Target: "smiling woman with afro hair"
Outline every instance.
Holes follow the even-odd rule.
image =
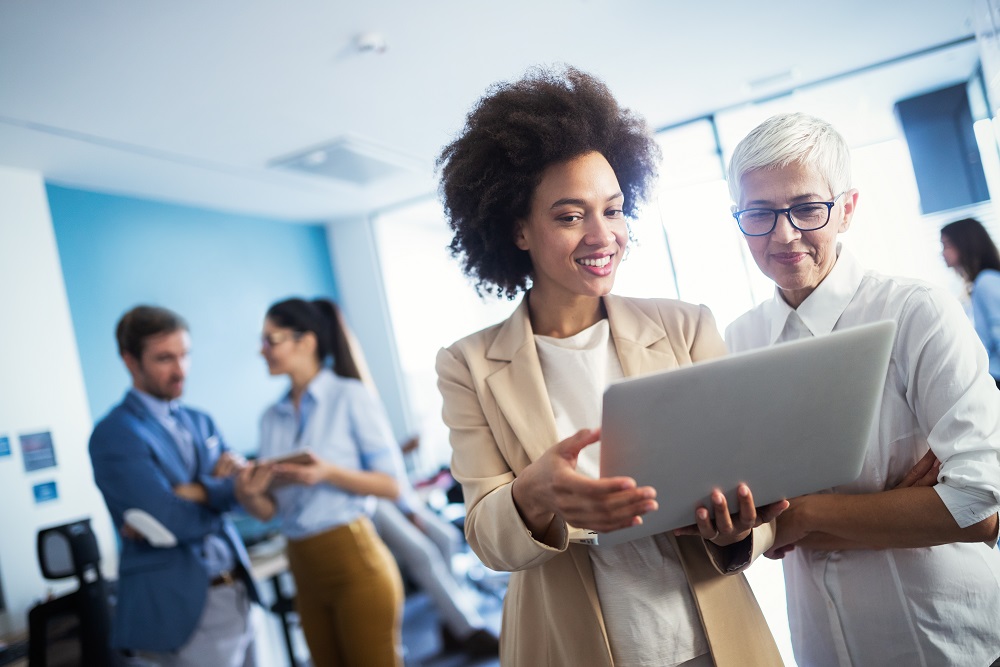
[[[625,196],[623,211],[630,219],[647,198],[656,176],[661,153],[644,120],[629,110],[621,108],[605,84],[598,79],[571,67],[560,70],[535,68],[519,81],[494,84],[469,114],[462,134],[444,149],[438,161],[441,172],[441,194],[454,236],[450,246],[453,255],[461,258],[465,272],[476,281],[477,291],[513,299],[519,291],[526,289],[533,268],[528,254],[513,243],[516,224],[528,215],[531,197],[546,167],[595,150],[603,155],[614,170]]]
[[[773,543],[773,518],[788,505],[783,501],[755,509],[750,489],[741,484],[738,506],[730,508],[721,492],[712,493],[713,520],[706,508],[692,509],[690,527],[593,549],[594,536],[642,524],[642,515],[657,510],[656,490],[626,477],[599,477],[601,400],[607,384],[624,377],[687,365],[724,354],[725,348],[709,309],[675,300],[626,298],[609,294],[629,239],[628,219],[649,195],[660,153],[642,118],[620,107],[603,82],[574,68],[530,70],[522,80],[494,85],[472,110],[460,136],[443,150],[441,193],[454,235],[451,247],[480,292],[510,298],[525,290],[525,296],[507,320],[464,338],[438,353],[436,366],[444,419],[453,451],[451,473],[462,486],[466,508],[465,531],[469,545],[488,568],[513,573],[505,596],[500,641],[500,664],[536,667],[666,665],[689,667],[780,666],[781,658],[742,571]],[[671,452],[663,451],[665,465],[671,465]]]

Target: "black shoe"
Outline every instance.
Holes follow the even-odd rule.
[[[442,626],[442,636],[443,650],[448,653],[459,652],[469,656],[480,657],[495,656],[499,655],[499,645],[498,638],[489,631],[481,628],[473,631],[468,637],[460,639],[453,634],[446,626]]]

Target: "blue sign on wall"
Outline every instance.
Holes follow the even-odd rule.
[[[0,457],[7,456],[11,456],[11,449],[9,437],[5,436],[0,436]]]
[[[34,499],[36,503],[40,503],[58,499],[58,492],[55,480],[51,481],[40,483],[33,486]]]

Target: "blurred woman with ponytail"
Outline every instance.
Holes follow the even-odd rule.
[[[273,304],[266,313],[260,347],[271,375],[286,375],[290,381],[289,390],[263,414],[260,427],[260,456],[270,458],[307,448],[306,463],[275,463],[276,483],[268,494],[288,542],[287,553],[297,589],[297,609],[315,667],[342,665],[402,665],[401,650],[402,584],[397,565],[369,521],[376,497],[396,499],[404,472],[401,458],[382,406],[360,380],[361,375],[337,306],[329,300],[307,301],[295,298]]]

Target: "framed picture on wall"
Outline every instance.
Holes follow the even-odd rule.
[[[52,437],[49,431],[19,435],[25,471],[28,472],[57,466]]]

